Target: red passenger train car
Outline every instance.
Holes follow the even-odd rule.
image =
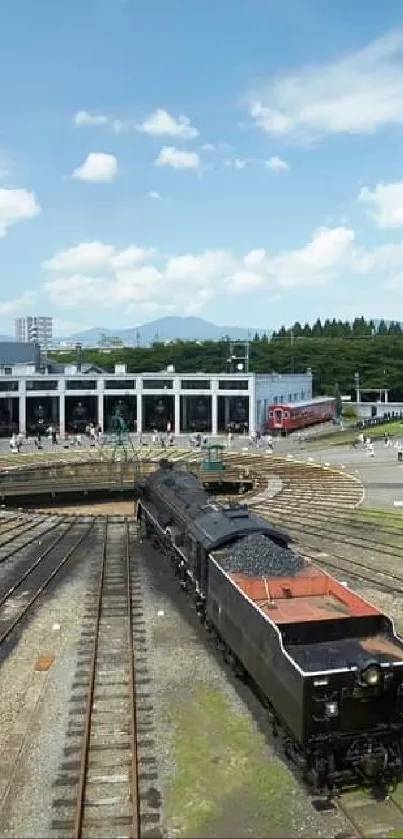
[[[315,424],[324,422],[334,419],[336,407],[336,402],[335,398],[322,397],[317,397],[310,400],[278,405],[270,405],[268,409],[268,414],[266,426],[266,430],[270,432],[280,433],[285,435],[293,431],[302,429]]]

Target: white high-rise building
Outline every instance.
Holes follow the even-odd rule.
[[[22,343],[33,342],[37,343],[42,347],[46,347],[52,342],[53,332],[53,318],[48,316],[27,316],[15,318],[15,337],[17,342]]]

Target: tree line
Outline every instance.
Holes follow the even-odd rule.
[[[393,321],[387,322],[380,320],[376,322],[372,320],[367,321],[362,317],[356,318],[352,321],[345,321],[333,319],[326,319],[323,322],[318,318],[313,325],[306,323],[302,326],[297,320],[292,327],[282,326],[279,330],[272,333],[271,338],[273,339],[290,337],[295,338],[305,337],[308,338],[326,337],[331,338],[352,338],[373,337],[389,335],[403,335],[402,324],[398,321]]]
[[[300,332],[297,323],[292,329],[283,327],[271,336],[256,336],[250,343],[250,371],[258,373],[300,373],[312,370],[314,395],[332,395],[337,382],[341,392],[354,398],[357,373],[361,389],[389,389],[389,401],[403,401],[403,333],[396,328],[392,331],[390,323],[381,329],[382,320],[378,327],[362,319],[356,319],[350,326],[350,332],[346,334],[332,334],[332,330],[347,326],[340,321],[326,321],[319,327],[318,322],[311,327],[309,335]],[[229,343],[225,340],[216,342],[180,341],[170,344],[156,342],[150,347],[95,349],[82,349],[82,360],[100,367],[108,372],[114,372],[114,364],[126,364],[128,373],[160,372],[172,364],[178,374],[202,372],[208,374],[228,372]],[[76,356],[74,350],[68,353],[64,351],[51,353],[56,360],[66,363],[74,363]],[[378,398],[375,394],[368,394],[368,398]]]

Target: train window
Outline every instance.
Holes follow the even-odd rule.
[[[288,411],[284,411],[284,418],[289,418],[290,416],[290,412]]]
[[[269,411],[269,417],[273,417],[274,412],[273,411]]]

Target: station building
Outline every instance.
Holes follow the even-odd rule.
[[[300,401],[312,398],[312,373],[288,374],[222,373],[213,375],[202,373],[177,374],[170,369],[157,373],[129,374],[125,365],[116,365],[113,374],[88,364],[76,365],[62,365],[51,361],[41,368],[34,345],[0,344],[0,433],[4,436],[17,429],[22,433],[35,433],[39,421],[46,426],[52,424],[58,427],[61,436],[83,430],[89,422],[100,426],[106,432],[116,430],[116,417],[121,416],[130,430],[139,432],[166,431],[169,423],[173,434],[200,432],[212,435],[225,433],[231,423],[235,431],[247,430],[251,432],[264,429],[269,405]]]

